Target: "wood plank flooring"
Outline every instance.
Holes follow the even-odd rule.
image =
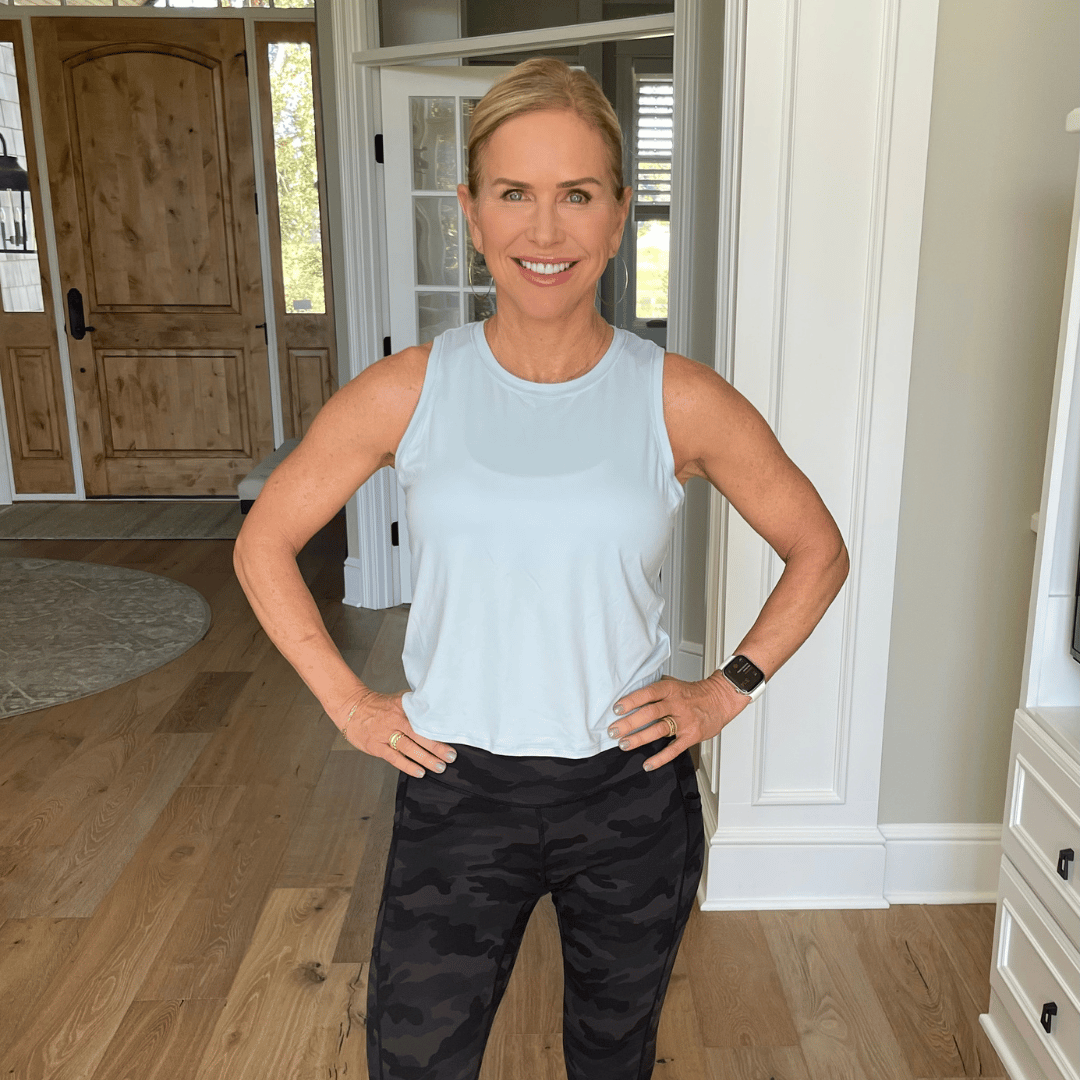
[[[214,614],[205,640],[163,668],[88,698],[0,722],[0,1076],[14,1080],[283,1080],[366,1077],[364,1029],[367,964],[392,819],[393,769],[348,747],[256,623],[231,570],[232,541],[0,541],[0,555],[86,560],[149,570],[184,581],[204,593]],[[694,912],[675,967],[659,1034],[657,1080],[958,1080],[1007,1075],[976,1020],[988,1005],[993,906],[909,906],[863,911]],[[552,904],[539,904],[489,1044],[481,1080],[562,1080],[560,957]],[[313,539],[298,560],[334,639],[366,683],[386,692],[404,687],[400,650],[406,610],[374,611],[341,605],[344,528],[339,519]]]

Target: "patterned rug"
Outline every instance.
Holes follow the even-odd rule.
[[[235,539],[243,520],[237,499],[216,500],[135,501],[127,500],[47,501],[19,502],[0,508],[0,539]]]
[[[25,558],[0,558],[0,719],[84,697],[142,675],[178,657],[205,635],[211,623],[211,609],[200,593],[183,584],[161,576],[126,568],[91,563]]]

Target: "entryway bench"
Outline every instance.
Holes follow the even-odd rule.
[[[246,514],[260,493],[265,482],[276,467],[300,442],[297,437],[285,441],[272,453],[258,463],[255,468],[240,481],[237,487],[241,513]]]

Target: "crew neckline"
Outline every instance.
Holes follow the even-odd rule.
[[[622,345],[622,331],[617,327],[613,327],[613,335],[608,347],[597,363],[585,373],[572,379],[551,383],[538,382],[519,377],[502,366],[495,356],[487,340],[483,322],[472,322],[474,344],[489,369],[501,380],[511,386],[534,393],[552,395],[586,388],[602,378],[614,363]]]

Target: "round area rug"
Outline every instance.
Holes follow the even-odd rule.
[[[166,577],[128,568],[81,562],[23,558],[0,558],[0,718],[13,716],[86,696],[138,677],[178,657],[204,636],[211,623],[210,607],[198,591]]]

